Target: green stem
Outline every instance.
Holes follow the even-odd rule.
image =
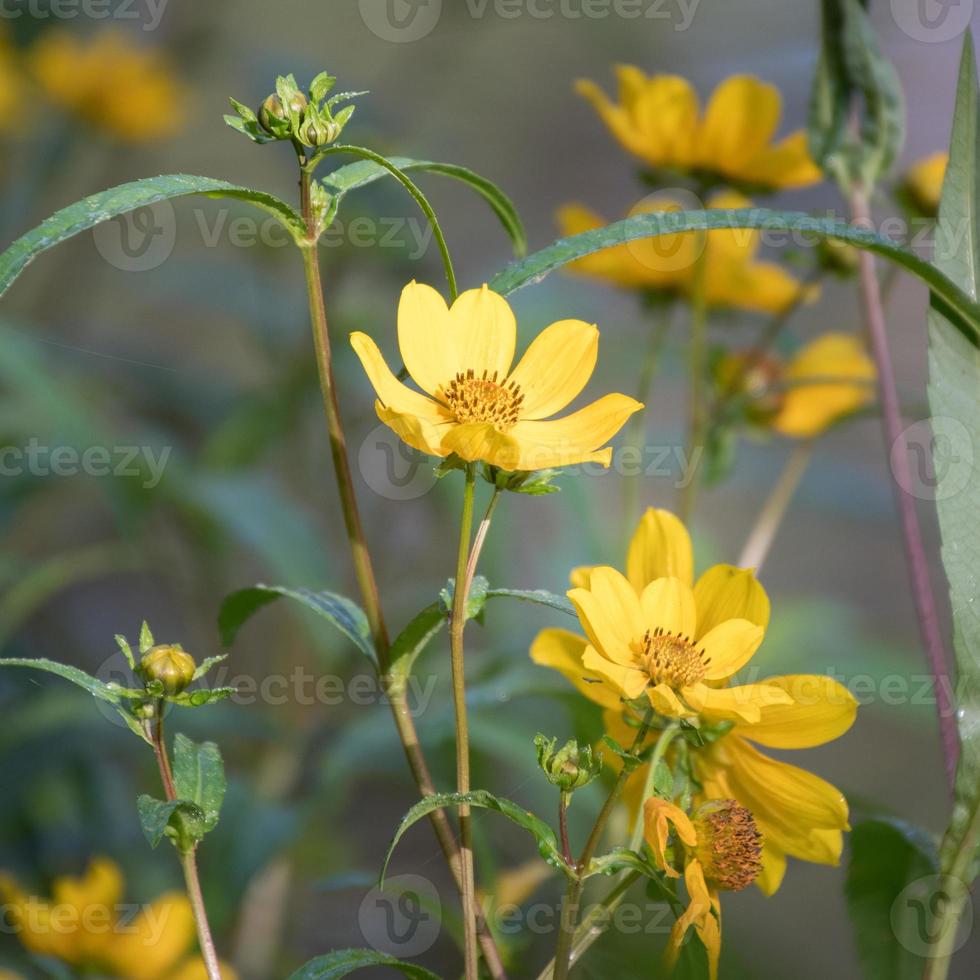
[[[657,766],[665,759],[667,751],[672,741],[680,733],[680,725],[672,722],[661,734],[652,753],[645,779],[643,793],[641,797],[641,811],[638,813],[631,837],[629,846],[631,850],[638,851],[643,840],[644,830],[642,807],[643,803],[653,795]]]
[[[453,696],[456,726],[456,761],[457,791],[462,794],[470,792],[470,763],[465,681],[464,640],[468,586],[467,578],[470,558],[476,475],[473,465],[468,464],[466,471],[453,602],[450,624],[450,637]],[[475,883],[470,806],[464,804],[459,807],[460,843],[462,882],[462,905],[464,932],[465,980],[478,980],[476,926],[473,910]]]
[[[698,482],[696,475],[697,464],[703,451],[708,417],[705,395],[705,385],[707,369],[707,333],[706,260],[707,250],[703,231],[699,236],[699,254],[695,264],[692,297],[690,353],[689,416],[689,434],[686,464],[690,469],[686,475],[687,481],[682,490],[679,509],[681,520],[688,523],[692,515],[697,492]]]

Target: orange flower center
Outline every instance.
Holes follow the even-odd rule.
[[[711,801],[699,808],[693,819],[698,839],[696,855],[704,870],[705,878],[724,890],[739,891],[751,884],[761,872],[762,837],[751,812],[732,799]]]
[[[490,376],[485,370],[479,378],[472,369],[464,373],[460,372],[444,389],[443,398],[459,423],[489,423],[501,431],[506,431],[517,423],[524,396],[519,386],[512,381],[499,382],[496,370]]]
[[[654,685],[664,683],[673,688],[680,688],[699,682],[704,678],[710,659],[704,656],[704,650],[697,647],[691,638],[657,628],[653,631],[647,630],[642,640],[633,644],[633,652],[637,655],[639,667],[647,673]]]

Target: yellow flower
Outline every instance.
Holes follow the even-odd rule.
[[[717,175],[733,182],[769,189],[802,187],[819,182],[822,174],[809,155],[805,133],[800,129],[776,144],[773,140],[781,116],[781,97],[777,88],[748,75],[731,76],[716,88],[702,116],[697,95],[688,81],[675,75],[656,75],[649,77],[637,67],[621,65],[616,68],[619,84],[619,103],[612,102],[593,81],[579,80],[575,89],[591,103],[613,135],[627,151],[653,167]]]
[[[683,858],[683,871],[689,898],[688,908],[676,921],[669,936],[666,954],[667,968],[673,970],[689,927],[694,927],[707,950],[711,980],[717,978],[721,941],[721,914],[719,891],[741,891],[755,880],[761,869],[761,835],[750,811],[731,799],[713,800],[701,805],[691,818],[669,801],[654,797],[644,803],[644,835],[658,865],[671,877],[679,877],[679,873],[667,857],[667,843],[672,829],[678,843],[674,854]]]
[[[183,114],[184,93],[162,55],[158,51],[133,45],[123,32],[111,29],[100,32],[90,42],[84,42],[65,29],[52,29],[43,34],[30,53],[29,60],[34,76],[49,100],[112,136],[125,142],[143,142],[168,135],[177,129]]]
[[[123,903],[124,879],[118,866],[108,858],[96,857],[82,877],[62,877],[55,879],[50,900],[27,894],[8,876],[0,875],[0,897],[8,905],[8,914],[24,947],[32,953],[55,958],[86,971],[95,971],[125,980],[194,980],[207,977],[201,958],[189,955],[195,941],[195,923],[190,903],[182,892],[167,892],[133,915],[133,904]],[[234,980],[238,976],[230,967],[222,965],[222,976]]]
[[[903,179],[902,184],[916,206],[924,215],[935,216],[938,212],[944,178],[949,157],[946,152],[939,151],[919,161],[908,170]]]
[[[724,229],[710,232],[702,237],[693,232],[638,240],[599,251],[569,264],[570,270],[624,287],[674,292],[690,296],[695,283],[699,240],[705,249],[704,289],[706,303],[711,307],[727,307],[765,313],[782,313],[801,297],[802,283],[777,264],[755,259],[760,246],[760,232],[746,229]],[[563,236],[592,230],[608,223],[603,217],[581,205],[568,205],[560,210],[558,216]],[[715,193],[706,204],[711,209],[751,208],[752,202],[735,191]],[[681,210],[678,203],[652,197],[633,208],[629,216],[645,213]],[[816,297],[816,290],[810,287],[802,297],[808,301]]]
[[[424,394],[401,384],[387,366],[374,340],[362,333],[351,334],[351,342],[377,394],[376,413],[403,441],[426,454],[443,457],[454,453],[466,461],[481,460],[506,470],[540,470],[593,460],[608,467],[613,450],[603,447],[642,404],[622,394],[609,394],[565,417],[550,419],[580,394],[593,372],[597,358],[599,332],[595,326],[576,320],[562,320],[546,328],[533,342],[512,371],[518,326],[507,300],[485,287],[462,292],[450,310],[437,290],[412,282],[403,290],[398,312],[398,341],[405,367]]]
[[[800,768],[765,757],[751,743],[782,749],[811,747],[829,742],[846,732],[856,718],[856,701],[842,685],[824,675],[783,675],[745,686],[718,687],[751,658],[769,622],[769,598],[751,570],[716,564],[694,581],[691,540],[683,524],[667,511],[650,509],[644,514],[630,544],[625,578],[611,569],[578,568],[572,575],[572,597],[588,639],[562,629],[543,630],[532,644],[531,657],[536,663],[558,669],[589,699],[605,708],[606,729],[621,741],[632,740],[636,730],[624,721],[625,699],[645,697],[660,714],[735,723],[712,742],[690,754],[700,789],[698,800],[733,798],[752,811],[764,839],[760,887],[769,895],[779,887],[789,857],[836,865],[842,849],[842,831],[847,829],[848,807],[839,789]],[[626,800],[638,809],[645,775],[640,769],[629,778]]]

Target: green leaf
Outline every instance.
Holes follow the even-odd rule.
[[[337,80],[335,76],[330,75],[328,71],[323,71],[314,78],[310,85],[310,100],[315,103],[321,102],[334,86]]]
[[[488,583],[486,578],[475,574],[466,598],[466,605],[465,614],[467,620],[480,618],[488,595]],[[440,596],[445,614],[451,614],[454,600],[455,582],[451,578],[440,592]]]
[[[208,657],[198,665],[193,674],[192,680],[197,680],[203,677],[216,665],[223,662],[228,659],[228,654]]]
[[[145,655],[152,649],[155,644],[153,635],[147,622],[144,620],[141,625],[139,641],[139,651],[141,655]]]
[[[942,560],[949,586],[957,675],[957,720],[961,743],[952,820],[940,850],[943,871],[968,883],[980,872],[980,624],[980,495],[976,465],[980,458],[980,354],[954,327],[934,303],[929,315],[929,404],[933,422],[937,508],[942,541]],[[980,295],[980,102],[971,34],[965,33],[950,151],[935,237],[935,264],[973,299]]]
[[[390,649],[390,683],[397,688],[404,689],[416,660],[429,643],[447,623],[447,612],[441,599],[420,611],[398,635],[393,642]]]
[[[278,218],[298,241],[305,235],[301,219],[288,205],[271,195],[211,178],[179,174],[155,177],[121,185],[92,195],[57,212],[9,246],[0,256],[0,296],[5,292],[30,262],[40,253],[79,233],[118,216],[161,201],[191,195],[201,194],[215,198],[232,198],[246,201]]]
[[[203,838],[205,831],[205,816],[201,808],[191,801],[178,799],[170,801],[161,801],[144,794],[137,798],[137,809],[142,829],[147,840],[154,849],[165,835],[172,837],[182,851]]]
[[[499,187],[489,180],[464,167],[452,164],[398,157],[392,157],[389,162],[403,172],[418,170],[441,175],[460,181],[470,187],[486,201],[511,239],[515,254],[519,256],[526,254],[527,240],[522,221],[512,201]],[[370,160],[364,160],[337,169],[322,179],[322,183],[332,192],[341,198],[349,192],[366,186],[390,174],[386,168]]]
[[[569,870],[564,862],[556,835],[549,825],[532,813],[510,800],[498,798],[483,789],[467,793],[444,793],[427,796],[412,807],[402,819],[389,847],[381,872],[380,883],[383,888],[387,868],[394,850],[404,833],[420,819],[439,809],[467,804],[473,807],[495,810],[533,835],[540,853],[548,864],[568,874]]]
[[[115,639],[116,643],[126,659],[130,669],[135,671],[136,667],[136,663],[134,655],[126,637],[120,634],[116,634]]]
[[[376,657],[366,616],[359,606],[351,600],[329,591],[314,592],[306,589],[294,589],[260,584],[254,587],[237,591],[226,597],[219,613],[219,626],[222,642],[225,646],[231,645],[242,625],[258,610],[284,596],[298,601],[331,623],[353,642],[362,653],[376,663]]]
[[[586,872],[589,876],[599,874],[609,876],[624,870],[633,870],[638,871],[646,877],[660,881],[663,877],[663,873],[653,865],[643,856],[627,847],[617,847],[608,853],[592,860]]]
[[[166,701],[185,707],[198,707],[225,700],[237,694],[239,689],[232,687],[220,687],[216,688],[205,688],[182,692],[175,695],[166,695]]]
[[[338,980],[360,969],[379,966],[387,966],[398,970],[410,980],[441,980],[437,975],[420,966],[400,961],[387,954],[373,950],[357,949],[338,950],[311,960],[290,975],[289,980]]]
[[[631,241],[688,231],[726,229],[760,229],[787,232],[801,232],[848,243],[880,255],[896,263],[918,277],[932,290],[934,301],[973,345],[980,344],[980,304],[948,275],[906,248],[869,230],[826,218],[819,218],[800,212],[780,211],[754,207],[739,209],[714,209],[703,211],[654,212],[636,215],[601,228],[564,238],[522,260],[512,263],[490,281],[490,287],[505,296],[521,288],[540,281],[551,272],[586,255]]]
[[[922,958],[910,951],[922,948],[922,940],[918,937],[920,909],[912,902],[902,902],[898,898],[908,886],[919,879],[937,874],[938,866],[935,844],[924,831],[897,820],[873,819],[857,824],[850,835],[850,856],[845,887],[849,913],[864,975],[870,977],[886,977],[890,980],[912,980],[921,976],[924,963]]]
[[[173,775],[176,792],[180,798],[195,803],[203,813],[203,826],[206,833],[217,825],[224,796],[227,788],[222,757],[216,744],[212,742],[196,743],[179,733],[174,737],[173,756]]]
[[[542,590],[489,589],[487,593],[487,599],[500,597],[505,598],[511,598],[544,606],[557,610],[572,616],[577,616],[574,607],[566,597]]]

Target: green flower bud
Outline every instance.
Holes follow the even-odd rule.
[[[300,124],[299,135],[300,141],[309,147],[317,147],[329,144],[335,140],[339,134],[340,129],[334,121],[322,119],[315,115],[310,115]]]
[[[276,94],[271,94],[263,102],[257,114],[261,126],[272,135],[283,135],[284,124],[289,124],[290,115]],[[289,108],[297,113],[302,113],[308,104],[306,97],[300,92],[296,91],[290,99]]]
[[[557,749],[557,739],[538,734],[534,740],[537,751],[538,764],[549,781],[563,792],[570,793],[586,785],[599,775],[602,767],[601,760],[594,754],[591,746],[580,747],[575,739],[569,740],[561,749]]]
[[[183,691],[192,681],[196,666],[194,659],[179,646],[171,645],[160,645],[152,647],[141,660],[140,671],[147,682],[156,681],[160,683],[167,695],[176,695]]]

